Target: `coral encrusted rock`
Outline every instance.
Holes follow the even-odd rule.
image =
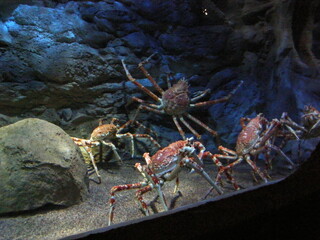
[[[55,125],[46,121],[34,118],[29,118],[7,126],[0,128],[0,214],[34,209],[48,204],[68,206],[78,203],[86,199],[88,195],[88,178],[86,168],[79,149],[76,146],[70,138],[62,129]]]

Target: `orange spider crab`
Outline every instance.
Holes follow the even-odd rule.
[[[202,136],[186,121],[184,117],[188,118],[202,127],[213,135],[217,138],[219,134],[204,123],[190,114],[188,113],[188,109],[198,107],[207,106],[228,101],[235,93],[240,86],[242,85],[243,81],[240,82],[235,89],[233,89],[227,96],[217,99],[203,102],[193,103],[205,95],[209,92],[209,90],[203,91],[197,97],[190,98],[188,89],[189,87],[187,82],[183,79],[180,80],[172,86],[167,80],[168,88],[165,92],[162,88],[161,88],[143,66],[146,63],[151,59],[154,54],[152,55],[142,62],[138,64],[138,67],[149,80],[155,88],[161,95],[161,97],[159,97],[134,79],[128,70],[125,64],[124,60],[122,60],[122,64],[128,79],[139,88],[157,102],[157,104],[152,104],[148,103],[143,100],[136,97],[131,98],[135,101],[139,102],[141,104],[138,109],[133,119],[137,119],[136,118],[138,114],[141,109],[151,111],[160,114],[167,114],[171,116],[179,132],[183,139],[185,139],[185,133],[182,129],[178,121],[179,119],[198,139]]]
[[[269,152],[273,150],[280,154],[292,165],[294,165],[292,161],[281,151],[281,149],[273,144],[275,136],[276,137],[281,126],[281,122],[277,119],[273,119],[270,123],[260,112],[256,117],[252,119],[248,118],[241,118],[240,123],[242,127],[242,130],[238,136],[236,146],[236,150],[234,151],[219,145],[218,149],[224,154],[211,154],[210,152],[206,152],[203,157],[210,157],[219,169],[216,179],[216,183],[221,181],[222,174],[225,173],[227,177],[232,183],[236,190],[240,189],[235,180],[231,175],[230,171],[232,167],[240,163],[244,160],[248,163],[253,170],[253,172],[260,176],[263,181],[267,182],[267,177],[259,168],[251,158],[256,157],[261,153],[265,153],[266,162],[269,163]],[[235,160],[235,161],[225,166],[222,165],[219,159]]]
[[[111,188],[110,193],[111,197],[109,201],[110,206],[109,215],[109,220],[108,224],[111,225],[114,217],[115,193],[125,190],[138,189],[136,193],[136,197],[145,215],[149,215],[149,211],[147,205],[143,200],[142,195],[154,189],[157,191],[164,209],[168,211],[168,208],[161,188],[164,183],[171,180],[176,179],[176,184],[175,191],[177,190],[178,184],[178,175],[183,167],[189,167],[194,170],[204,178],[219,194],[223,193],[222,191],[214,182],[204,170],[202,167],[202,158],[205,148],[199,141],[193,141],[192,138],[189,139],[177,141],[160,150],[151,157],[150,157],[148,152],[143,155],[146,161],[146,166],[136,162],[135,166],[144,177],[144,181],[136,183],[115,186]]]
[[[100,160],[102,156],[101,151],[101,147],[100,150],[100,159],[97,160],[94,155],[92,149],[95,147],[100,147],[103,145],[105,145],[111,148],[115,156],[118,161],[122,162],[122,160],[118,153],[116,146],[112,142],[113,140],[125,138],[129,138],[131,141],[131,154],[133,158],[135,152],[133,138],[146,138],[150,140],[155,146],[159,148],[161,147],[157,141],[148,134],[133,134],[128,132],[126,133],[119,133],[133,123],[132,119],[128,121],[120,127],[117,123],[119,121],[117,118],[113,118],[109,124],[103,124],[103,120],[99,120],[99,126],[93,130],[90,139],[84,139],[73,137],[71,137],[75,144],[84,149],[89,156],[89,163],[87,160],[87,164],[92,166],[95,171],[99,181],[97,182],[101,183],[101,177],[97,168],[96,163]],[[147,129],[146,127],[137,121],[134,122],[139,127]]]

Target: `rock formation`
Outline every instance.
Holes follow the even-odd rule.
[[[312,104],[319,109],[319,75],[316,50],[319,49],[319,20],[315,13],[319,6],[319,0],[314,0],[303,3],[293,0],[288,1],[268,0],[247,0],[157,1],[152,0],[138,1],[129,0],[87,1],[13,1],[1,12],[0,35],[1,54],[0,59],[0,124],[4,125],[26,117],[37,117],[58,124],[71,134],[80,137],[88,137],[99,117],[107,118],[118,117],[125,122],[134,112],[137,107],[130,99],[134,95],[150,100],[131,84],[127,80],[121,65],[121,59],[125,59],[133,75],[142,81],[145,77],[136,69],[138,63],[153,53],[158,53],[146,67],[161,85],[165,87],[166,73],[172,73],[177,78],[186,77],[189,82],[191,93],[210,88],[212,93],[210,99],[217,98],[227,94],[237,82],[244,79],[244,85],[228,103],[218,104],[198,111],[200,119],[219,132],[225,145],[233,145],[240,130],[239,118],[244,116],[251,117],[260,112],[265,113],[268,118],[279,118],[281,113],[285,111],[298,122],[304,104]],[[148,123],[156,130],[168,133],[163,137],[165,144],[178,136],[171,122],[166,122],[162,116],[152,116],[148,113],[142,113],[139,119]],[[204,134],[203,139],[208,146],[215,147],[210,137]]]
[[[85,165],[80,151],[66,133],[60,128],[44,120],[29,118],[7,126],[0,128],[0,176],[1,180],[0,185],[0,214],[33,209],[50,204],[64,206],[70,206],[86,199],[88,195],[88,178]]]

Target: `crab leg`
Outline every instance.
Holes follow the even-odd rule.
[[[184,160],[187,166],[191,167],[193,169],[204,178],[205,178],[208,183],[217,191],[220,195],[224,193],[223,192],[209,176],[200,165],[190,159],[185,159],[187,160]],[[198,156],[193,150],[190,155],[192,155],[196,160],[197,158],[199,162]],[[186,146],[183,150],[185,151],[188,150]]]
[[[305,117],[310,118],[314,120],[315,116],[316,118],[319,113],[315,112],[311,112],[313,113],[308,113],[304,114],[300,117],[305,118],[307,118]]]
[[[279,120],[275,119],[273,119],[270,125],[266,131],[261,139],[261,141],[259,143],[258,147],[260,147],[264,145],[265,145],[266,142],[273,136],[276,131],[278,131],[278,126],[279,128],[280,124]]]
[[[135,164],[136,168],[142,173],[146,173],[144,175],[151,183],[151,188],[155,188],[158,193],[158,195],[165,211],[169,210],[168,209],[163,192],[162,193],[161,187],[163,184],[163,180],[158,178],[154,172],[152,170],[148,168],[143,171],[141,165],[139,164]],[[148,153],[147,154],[145,153],[144,155],[146,162],[151,161],[150,157]]]
[[[237,87],[230,92],[227,96],[217,99],[203,102],[196,103],[194,104],[190,104],[190,107],[199,107],[203,106],[214,105],[214,104],[228,101],[235,93],[240,87],[243,83],[243,81],[241,81],[237,86]]]
[[[94,157],[91,151],[90,147],[95,146],[99,146],[100,144],[100,142],[99,141],[95,141],[89,140],[73,137],[71,137],[71,138],[77,146],[79,146],[83,147],[85,151],[86,151],[89,156],[93,167],[99,180],[98,182],[100,185],[101,181],[101,177],[98,170]]]
[[[205,151],[206,150],[204,146],[201,142],[197,141],[196,140],[193,144],[195,148],[200,150],[199,154],[197,155],[196,162],[200,165],[202,166],[203,165],[203,161],[202,161]]]
[[[157,109],[161,109],[162,106],[161,105],[157,105],[155,104],[149,103],[141,99],[136,97],[132,97],[132,101],[133,100],[142,104],[144,104],[150,107]]]
[[[100,144],[100,142],[99,141],[95,141],[84,139],[73,137],[70,138],[73,140],[76,145],[81,146],[89,146],[87,147],[99,146]]]
[[[147,127],[143,124],[138,121],[135,121],[135,125],[136,124],[138,128],[142,128],[150,134],[152,134],[156,136],[157,136],[157,133],[151,129]]]
[[[292,127],[291,127],[287,125],[284,126],[290,131],[288,132],[291,132],[294,137],[298,140],[300,139],[296,132],[296,131],[293,130]]]
[[[128,70],[125,64],[124,60],[121,60],[123,67],[126,73],[127,77],[129,80],[130,81],[143,91],[147,94],[153,99],[158,102],[162,101],[161,100],[158,96],[153,93],[148,89],[134,79]]]
[[[156,89],[158,92],[162,94],[164,91],[157,83],[148,72],[144,67],[143,65],[149,62],[151,59],[156,53],[153,53],[153,54],[143,61],[138,64],[138,67],[149,80]]]
[[[179,187],[180,180],[179,182],[179,177],[176,177],[175,186],[173,193],[176,193],[178,191]]]
[[[156,186],[155,184],[155,187],[157,191],[160,198],[160,200],[165,211],[168,211],[167,203],[166,203],[164,195],[161,189],[161,187],[158,183]]]
[[[267,178],[271,179],[270,175],[268,174],[268,170],[271,170],[272,168],[272,160],[273,160],[270,155],[270,152],[268,151],[264,153],[265,163],[265,169],[264,174],[265,174]],[[256,163],[256,159],[255,157],[255,161]]]
[[[229,154],[234,155],[232,156],[237,156],[237,153],[234,151],[230,149],[226,148],[222,146],[219,146],[218,149],[223,152]]]
[[[231,167],[226,166],[225,168],[219,159],[222,158],[222,159],[237,160],[238,156],[227,156],[219,154],[213,154],[207,151],[207,152],[204,153],[204,157],[207,157],[211,158],[214,163],[218,168],[218,173],[216,177],[215,183],[217,184],[219,181],[221,184],[222,173],[225,173],[227,178],[233,184],[235,189],[238,190],[240,189],[235,180],[232,176],[228,171]],[[210,190],[208,194],[206,196],[212,191]]]
[[[186,139],[185,134],[185,133],[182,129],[178,121],[176,116],[172,116],[172,118],[180,134],[183,140],[184,139],[185,140]]]
[[[320,123],[320,118],[313,126],[310,130],[309,133],[312,133],[314,130],[315,129],[319,127]]]
[[[291,166],[295,166],[295,165],[287,155],[278,147],[274,145],[270,144],[269,146],[268,144],[268,147],[274,150],[279,154],[282,155]]]
[[[216,182],[220,181],[221,177],[221,174],[225,172],[226,174],[227,172],[227,170],[231,169],[236,165],[242,162],[243,161],[243,157],[237,157],[235,161],[231,163],[226,166],[224,166],[220,168],[216,177]],[[239,190],[240,189],[236,183],[234,179],[231,175],[228,176],[228,178],[233,184],[235,188],[235,189]],[[228,159],[233,159],[226,156],[219,156],[218,154],[218,157],[223,158],[221,157]],[[214,162],[215,161],[218,159],[214,158]]]
[[[143,105],[141,104],[136,111],[136,112],[132,120],[132,121],[136,121],[135,120],[140,112],[142,110],[140,109],[145,110],[146,110],[154,112],[160,114],[164,114],[166,113],[162,110],[158,110],[151,107],[149,107],[145,105]]]
[[[137,121],[129,120],[127,122],[122,125],[118,128],[117,133],[121,132],[121,131],[129,126],[133,123]]]
[[[145,101],[141,99],[136,97],[132,97],[132,101],[133,100],[137,102],[141,103],[136,111],[136,112],[132,120],[130,121],[135,122],[136,120],[134,119],[136,119],[142,108],[143,111],[144,110],[152,111],[159,114],[164,114],[166,113],[162,110],[160,110],[161,106],[162,105],[157,105],[148,103]]]
[[[150,142],[152,142],[156,147],[161,148],[160,144],[152,137],[150,135],[146,134],[133,134],[131,135],[135,138],[146,138],[150,140]]]
[[[149,185],[147,186],[146,186],[136,192],[136,197],[138,201],[141,208],[147,217],[148,215],[149,217],[149,212],[147,204],[145,203],[142,197],[142,195],[152,190],[153,188],[153,187]]]
[[[129,190],[133,189],[142,188],[147,186],[147,183],[145,182],[139,182],[141,183],[128,184],[115,186],[111,188],[110,193],[111,196],[109,202],[110,207],[109,212],[108,224],[109,226],[112,224],[114,216],[114,206],[116,201],[115,200],[115,193],[125,190]],[[143,203],[145,204],[141,198],[140,200],[142,201],[141,203],[143,206]]]
[[[201,163],[201,162],[198,157],[194,150],[196,149],[187,146],[180,150],[180,152],[176,166],[172,171],[164,176],[166,181],[169,181],[175,178],[181,170],[184,165],[186,165],[192,168],[193,169],[204,178],[205,178],[208,183],[220,194],[224,193],[223,192],[214,182],[204,170],[201,166],[194,161],[188,158],[184,159],[186,156],[191,157],[191,156],[198,160],[195,160]]]
[[[268,182],[267,178],[265,176],[256,165],[252,160],[251,160],[249,155],[245,155],[245,159],[247,163],[248,163],[255,173],[257,173],[261,178],[262,180],[263,178],[264,182]]]
[[[129,133],[124,133],[126,134],[117,134],[115,135],[119,138],[122,138],[127,137],[125,138],[130,138],[131,146],[131,157],[133,158],[135,155],[134,141],[134,137],[133,134]]]
[[[212,186],[212,189],[215,189],[218,193],[219,195],[223,194],[223,192],[220,187],[216,184],[204,170],[201,166],[192,161],[190,161],[185,164],[193,169],[204,178],[205,178],[208,183]]]
[[[301,126],[293,121],[288,115],[286,112],[284,112],[281,117],[280,121],[288,128],[293,135],[298,139],[296,135],[294,130],[291,131],[288,127],[290,127],[292,129],[297,129],[302,131],[303,132],[307,132],[307,130],[302,126]]]
[[[185,121],[183,117],[181,117],[179,118],[182,123],[198,138],[196,139],[200,139],[201,137],[201,135],[193,128]]]
[[[211,92],[211,90],[209,89],[207,89],[203,91],[199,91],[201,92],[196,96],[190,99],[190,102],[194,102],[205,96],[207,94]]]
[[[188,113],[183,114],[193,121],[205,129],[209,132],[215,137],[216,137],[217,141],[220,142],[219,138],[218,133],[209,127],[201,121],[194,117],[190,114]]]
[[[84,147],[85,151],[89,154],[91,160],[92,166],[93,166],[99,180],[98,183],[99,185],[101,182],[101,177],[99,173],[98,169],[96,165],[94,157],[91,151],[91,150],[86,147]]]
[[[128,120],[126,123],[119,127],[118,131],[116,132],[119,133],[128,126],[132,124],[136,124],[137,126],[137,128],[141,128],[148,132],[148,133],[153,135],[157,137],[157,133],[155,132],[151,129],[147,127],[138,121],[137,120],[133,121],[134,120]]]
[[[273,119],[275,120],[272,120],[270,127],[269,127],[264,135],[261,140],[259,144],[263,150],[263,145],[267,144],[266,143],[277,130],[281,123],[280,124],[279,120]],[[294,166],[294,164],[281,150],[281,149],[270,143],[266,145],[268,149],[269,148],[270,148],[276,151],[277,153],[282,155],[287,161],[288,162],[293,166]],[[255,152],[259,151],[260,150],[256,150]],[[259,175],[261,176],[260,173]]]
[[[120,161],[122,164],[123,162],[117,151],[117,149],[113,143],[109,142],[102,141],[103,144],[110,147],[115,155],[115,156],[119,162]]]
[[[146,138],[150,140],[156,147],[161,148],[160,144],[152,137],[150,135],[146,134],[137,134],[126,133],[122,134],[117,134],[115,135],[119,138],[130,138],[131,142],[131,154],[133,158],[135,154],[134,142],[134,138]]]

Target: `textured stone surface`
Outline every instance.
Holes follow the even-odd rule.
[[[6,51],[1,57],[1,62],[0,67],[2,70],[0,87],[3,91],[0,97],[3,101],[4,105],[4,111],[9,112],[19,112],[23,109],[28,110],[33,110],[40,105],[51,105],[57,109],[64,105],[70,104],[72,99],[82,102],[84,98],[94,98],[95,92],[89,92],[83,87],[97,85],[104,79],[112,79],[119,78],[119,73],[109,64],[107,58],[116,58],[112,52],[108,52],[105,57],[101,56],[94,48],[106,47],[109,41],[114,39],[113,35],[95,30],[95,27],[84,21],[78,14],[62,9],[47,8],[38,6],[19,5],[12,14],[12,18],[3,24],[4,29],[7,29],[7,33],[12,35],[14,40],[14,46]],[[35,94],[37,94],[37,99],[34,99]]]
[[[129,65],[135,65],[155,51],[159,52],[160,57],[169,53],[166,62],[160,63],[160,70],[165,66],[177,66],[176,61],[182,62],[184,58],[189,58],[193,56],[206,58],[206,61],[201,61],[197,63],[200,67],[208,68],[213,62],[211,58],[212,54],[220,54],[230,33],[228,26],[196,27],[198,21],[192,3],[183,2],[175,3],[164,2],[158,5],[146,0],[140,3],[127,1],[121,3],[117,1],[93,2],[69,1],[65,4],[46,3],[26,2],[29,6],[16,3],[17,7],[13,9],[10,17],[6,18],[2,25],[2,32],[6,34],[5,42],[10,44],[0,57],[0,68],[2,72],[0,79],[2,113],[19,115],[29,110],[30,116],[42,116],[39,107],[45,106],[52,107],[59,111],[66,107],[85,114],[88,102],[93,102],[102,93],[113,93],[114,90],[102,88],[105,83],[112,84],[127,81],[121,65],[121,59],[125,59]],[[187,63],[173,71],[181,71],[188,69],[191,76],[195,73],[190,71],[193,63]],[[117,106],[112,112],[122,112]],[[181,57],[170,57],[170,52]],[[221,67],[220,63],[213,68]],[[109,106],[116,102],[110,101]],[[154,14],[154,8],[159,9]],[[139,73],[138,78],[144,77]],[[177,25],[172,27],[169,23]],[[36,93],[37,99],[33,99]]]
[[[34,209],[48,204],[68,206],[78,203],[86,199],[88,194],[88,180],[86,172],[86,168],[79,150],[68,136],[63,130],[56,126],[43,120],[35,119],[26,119],[10,125],[0,128],[0,176],[1,180],[0,185],[0,213],[7,213]]]
[[[0,21],[0,46],[6,46],[11,44],[12,42],[12,38],[8,31],[8,28],[4,25],[2,21]]]

